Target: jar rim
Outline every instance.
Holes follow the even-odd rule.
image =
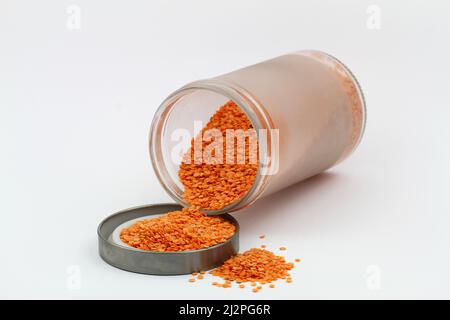
[[[181,190],[176,190],[174,182],[168,171],[168,169],[164,162],[162,151],[162,142],[160,138],[171,110],[180,98],[198,90],[207,90],[224,96],[237,104],[250,120],[254,128],[257,132],[261,129],[266,130],[266,144],[259,143],[259,151],[260,159],[256,177],[252,186],[243,197],[221,209],[215,210],[210,210],[204,209],[204,212],[209,215],[216,215],[234,211],[241,209],[251,204],[256,201],[266,188],[270,181],[271,175],[262,173],[267,169],[266,167],[276,166],[278,161],[278,153],[273,150],[276,145],[271,133],[275,127],[273,122],[269,114],[260,101],[257,100],[252,94],[232,83],[214,79],[207,79],[192,82],[177,90],[171,94],[161,103],[156,112],[151,125],[149,140],[149,151],[152,164],[155,173],[160,183],[168,194],[178,203],[184,206],[188,205],[182,198]]]

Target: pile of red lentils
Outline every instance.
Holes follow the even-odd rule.
[[[183,198],[191,207],[168,213],[157,218],[142,220],[121,231],[120,239],[129,245],[139,249],[162,252],[170,252],[203,249],[226,241],[235,234],[236,228],[234,224],[218,216],[206,216],[201,209],[215,210],[220,209],[242,198],[251,188],[257,175],[259,160],[258,153],[254,164],[250,160],[250,137],[246,140],[243,148],[235,144],[233,152],[234,162],[230,164],[224,161],[229,154],[225,144],[226,140],[226,133],[227,129],[242,130],[253,130],[251,122],[242,110],[233,102],[229,101],[218,109],[199,135],[191,141],[191,148],[185,155],[179,169],[178,175],[185,188]],[[289,271],[294,268],[294,263],[287,262],[284,257],[267,250],[264,244],[259,248],[254,248],[230,258],[221,266],[209,272],[213,276],[223,278],[224,283],[212,282],[216,287],[229,288],[236,282],[240,288],[245,288],[246,284],[250,286],[253,292],[259,292],[265,284],[270,288],[274,288],[276,280],[284,280],[288,283],[293,282]],[[204,133],[211,129],[219,129],[224,138],[224,144],[222,150],[223,161],[213,161],[206,163],[201,159],[197,162],[198,153],[194,153],[194,144],[198,144],[202,151],[207,147],[208,143],[201,139]],[[203,279],[206,275],[205,271],[200,271],[192,274],[189,282]],[[238,157],[244,157],[244,162],[238,162]],[[279,251],[285,251],[286,247],[280,247]],[[299,258],[294,262],[300,262]],[[261,240],[266,237],[260,236]]]
[[[235,233],[236,228],[234,224],[220,217],[214,216],[208,216],[198,210],[198,208],[192,207],[168,213],[156,218],[152,218],[139,221],[127,228],[121,230],[120,239],[129,245],[139,249],[152,251],[165,252],[196,250],[213,246],[226,241]]]
[[[209,272],[212,276],[223,278],[223,283],[215,281],[211,285],[223,288],[231,288],[234,282],[238,287],[242,289],[248,286],[252,289],[252,292],[256,293],[263,289],[266,284],[268,288],[275,288],[274,281],[283,280],[287,283],[292,283],[292,277],[289,272],[294,268],[294,263],[286,261],[283,256],[277,255],[272,252],[265,249],[267,245],[261,245],[261,248],[252,248],[227,260],[223,265]],[[193,283],[197,279],[201,280],[206,276],[204,271],[193,273],[189,281]],[[285,251],[286,247],[280,247],[279,251]],[[301,259],[295,259],[295,262],[299,263]],[[263,239],[264,235],[259,238]]]
[[[121,231],[120,237],[123,242],[138,249],[161,252],[195,250],[212,246],[227,241],[234,233],[236,228],[232,223],[216,216],[207,216],[199,209],[219,209],[243,197],[252,186],[256,176],[258,167],[258,161],[257,154],[255,163],[250,163],[250,137],[245,140],[243,146],[239,145],[237,139],[233,140],[234,147],[232,151],[233,160],[231,164],[226,163],[227,152],[226,143],[226,129],[252,130],[252,123],[245,114],[234,102],[229,101],[218,109],[196,139],[192,139],[191,148],[184,156],[184,160],[179,169],[179,177],[185,187],[184,198],[191,206],[182,210],[169,213],[158,218],[142,220]],[[208,143],[202,138],[204,133],[212,129],[218,129],[223,136],[222,163],[205,163],[202,158],[199,164],[195,160],[194,143],[201,143],[201,152],[206,148]],[[243,164],[237,160],[239,156],[244,158]],[[192,161],[186,161],[190,156]]]
[[[270,284],[279,279],[284,279],[288,282],[292,281],[289,271],[294,267],[294,264],[286,262],[284,257],[276,255],[268,250],[256,248],[253,248],[243,253],[235,256],[228,260],[221,266],[211,272],[212,275],[221,277],[225,280],[225,284],[229,284],[233,281],[239,284],[240,289],[245,287],[244,283],[249,282],[255,292],[256,292],[262,289],[262,285],[269,284],[269,287],[273,288],[275,284]]]
[[[251,188],[256,178],[259,162],[258,146],[255,131],[250,120],[242,110],[233,102],[229,101],[218,109],[197,137],[191,141],[191,149],[185,154],[179,169],[178,175],[185,189],[183,197],[186,202],[204,209],[213,210],[220,209],[242,198]],[[222,135],[223,146],[221,155],[214,154],[216,150],[213,150],[212,155],[209,159],[195,159],[204,156],[203,152],[211,142],[204,138],[204,133],[212,129],[219,129]],[[226,144],[227,140],[226,130],[243,130],[249,134],[244,143],[239,144],[237,139],[233,140],[234,148],[227,148]],[[200,152],[196,153],[194,146],[197,142]]]

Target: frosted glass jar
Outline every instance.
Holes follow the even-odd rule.
[[[357,146],[363,134],[366,114],[363,94],[354,76],[341,62],[326,53],[308,50],[291,53],[222,75],[209,79],[192,82],[171,94],[159,107],[152,122],[150,136],[150,155],[155,172],[162,185],[175,201],[186,206],[182,198],[183,186],[177,175],[181,157],[176,157],[177,149],[179,154],[181,133],[189,133],[192,138],[200,131],[199,121],[204,125],[219,107],[229,100],[234,101],[248,116],[256,130],[267,133],[264,139],[259,141],[259,151],[260,163],[258,173],[253,186],[243,198],[219,210],[205,212],[209,214],[218,214],[237,210],[247,206],[258,199],[322,172],[335,165],[350,155]],[[190,140],[188,138],[182,150],[188,150]]]

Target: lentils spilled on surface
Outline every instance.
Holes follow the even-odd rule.
[[[209,271],[209,274],[223,279],[223,283],[215,281],[211,283],[214,286],[224,288],[231,288],[235,282],[241,290],[247,286],[244,283],[248,284],[252,292],[256,293],[260,291],[265,287],[273,289],[275,285],[273,282],[282,280],[289,284],[293,282],[292,275],[288,272],[294,268],[294,263],[286,261],[283,256],[279,256],[267,250],[256,248],[252,248],[240,254],[233,256],[216,269]],[[296,258],[295,262],[301,262],[300,258]],[[266,238],[259,236],[260,240]],[[194,272],[192,276],[197,275]]]
[[[267,250],[257,248],[253,248],[243,253],[236,255],[228,260],[221,266],[211,271],[210,274],[223,278],[227,283],[234,282],[239,283],[250,282],[252,287],[257,287],[252,291],[256,292],[262,289],[262,287],[257,285],[257,283],[264,285],[280,279],[284,279],[289,283],[293,281],[288,271],[294,268],[294,264],[286,261],[284,257],[275,255],[275,254]]]
[[[185,188],[183,198],[191,207],[169,213],[157,218],[142,220],[121,231],[120,239],[129,245],[139,249],[162,252],[168,252],[194,250],[210,247],[228,240],[235,233],[236,228],[234,224],[220,217],[204,215],[202,209],[215,210],[220,209],[242,198],[250,189],[255,181],[259,164],[258,144],[256,139],[256,151],[251,149],[250,137],[246,137],[243,145],[237,144],[237,139],[233,140],[232,156],[234,160],[230,164],[227,160],[230,155],[230,148],[225,147],[227,142],[226,135],[228,129],[247,131],[253,129],[251,122],[242,110],[233,102],[229,101],[218,109],[199,135],[191,141],[191,148],[184,156],[179,169],[178,175]],[[287,262],[284,258],[264,249],[266,245],[262,244],[261,248],[254,248],[230,258],[221,266],[209,272],[213,276],[221,277],[225,283],[211,282],[215,286],[226,288],[231,288],[233,282],[238,283],[241,289],[245,288],[244,283],[248,282],[252,292],[259,292],[266,283],[269,288],[276,288],[272,282],[282,279],[291,284],[292,280],[289,271],[294,268],[294,263]],[[222,152],[220,160],[216,160],[216,149],[212,152],[211,156],[206,163],[203,152],[209,143],[202,139],[206,131],[211,129],[218,129],[224,138]],[[188,281],[192,283],[205,278],[205,271],[194,272]],[[194,149],[195,144],[202,152],[196,153]],[[250,161],[255,155],[250,152],[256,152],[256,161]],[[265,239],[265,235],[261,235],[259,239]],[[285,246],[278,249],[284,252]],[[294,262],[300,262],[299,258]]]
[[[206,215],[195,208],[185,208],[180,211],[171,212],[156,218],[142,220],[137,222],[131,226],[122,230],[120,236],[121,240],[129,245],[139,249],[152,251],[165,252],[196,250],[213,246],[226,241],[235,234],[236,228],[234,224],[220,217],[212,217]]]
[[[204,209],[215,210],[220,209],[240,199],[247,193],[254,183],[257,174],[259,162],[258,147],[256,135],[251,122],[244,112],[233,101],[229,101],[220,107],[196,138],[191,140],[191,149],[185,154],[179,169],[178,175],[185,188],[183,197],[186,202]],[[205,149],[211,143],[202,138],[206,130],[217,129],[221,132],[223,139],[222,155],[218,155],[212,152],[212,156],[205,161],[196,158],[201,157]],[[226,133],[228,129],[245,131],[254,134],[246,138],[245,143],[238,144],[238,139],[234,139],[232,148],[228,147],[228,155],[226,144]],[[194,146],[197,142],[201,152],[195,153]],[[228,162],[226,157],[233,160]]]

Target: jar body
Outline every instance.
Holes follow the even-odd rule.
[[[365,121],[365,106],[361,90],[356,80],[347,68],[336,59],[324,53],[316,51],[299,51],[269,60],[207,80],[192,83],[182,88],[167,98],[160,107],[153,121],[150,139],[150,151],[155,171],[163,186],[178,202],[182,203],[182,187],[173,171],[177,168],[177,163],[165,156],[173,144],[167,137],[174,129],[193,127],[192,121],[200,119],[205,121],[223,101],[232,100],[247,114],[256,130],[265,130],[266,142],[259,144],[260,169],[253,187],[243,199],[213,213],[237,210],[248,205],[258,199],[326,170],[347,157],[356,147],[362,137]]]

